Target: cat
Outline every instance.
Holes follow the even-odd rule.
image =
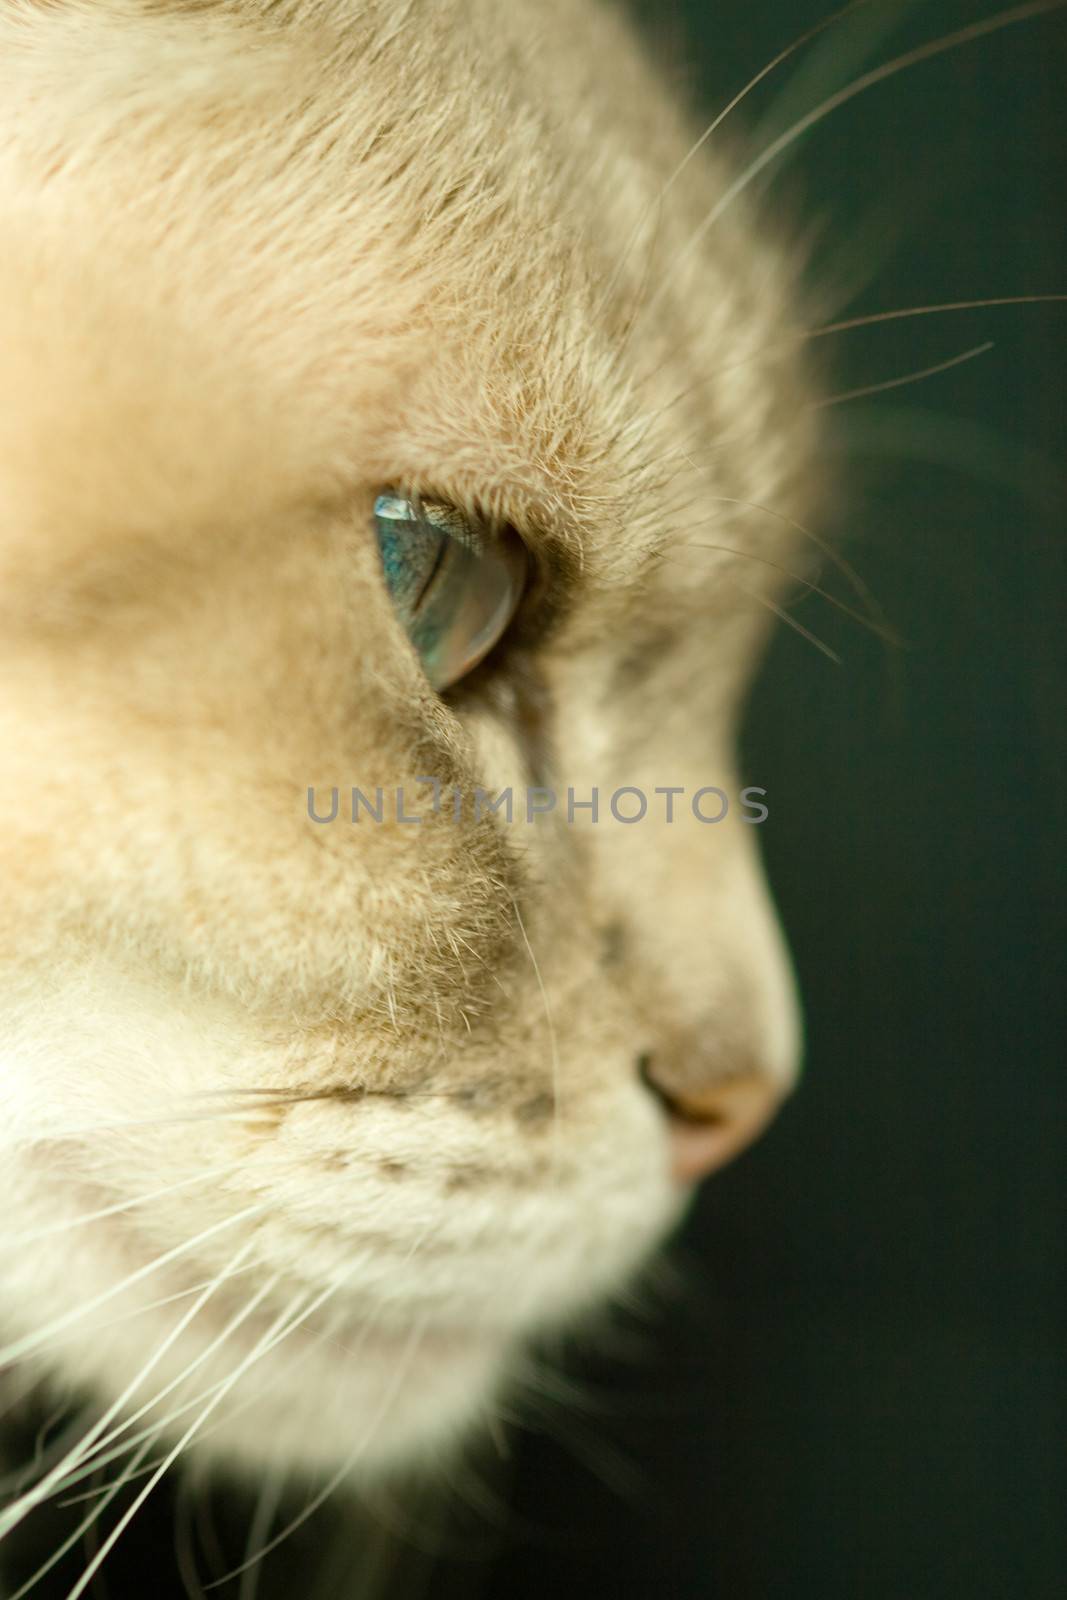
[[[721,140],[704,140],[620,12],[595,0],[9,0],[0,14],[0,348],[0,746],[3,752],[0,1085],[4,1105],[0,1323],[13,1393],[92,1399],[94,1419],[0,1516],[0,1532],[103,1462],[202,1460],[239,1473],[298,1472],[335,1486],[448,1459],[493,1419],[537,1334],[579,1323],[638,1273],[682,1215],[696,1183],[760,1133],[797,1079],[801,1026],[789,960],[760,865],[755,808],[734,754],[744,695],[789,586],[809,579],[821,495],[819,373],[800,333],[813,322],[796,241],[756,217]]]

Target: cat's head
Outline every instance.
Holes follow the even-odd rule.
[[[621,1284],[676,1218],[691,1180],[758,1132],[792,1081],[798,1046],[793,986],[757,859],[759,799],[744,800],[733,749],[739,709],[807,500],[812,431],[784,322],[790,281],[776,253],[755,239],[705,150],[681,167],[692,133],[615,18],[565,0],[531,3],[153,5],[109,3],[9,7],[0,23],[0,746],[4,768],[0,820],[0,1092],[4,1108],[2,1318],[26,1358],[113,1396],[148,1362],[172,1409],[208,1390],[203,1444],[260,1461],[381,1460],[455,1431],[486,1402],[526,1334],[576,1316]]]

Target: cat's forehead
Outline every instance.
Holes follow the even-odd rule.
[[[557,531],[593,556],[639,565],[677,509],[693,502],[693,457],[720,428],[731,436],[725,492],[755,498],[769,436],[785,454],[796,411],[735,353],[768,342],[776,296],[734,269],[730,228],[719,229],[712,252],[688,252],[689,215],[707,199],[697,162],[680,170],[689,134],[663,107],[647,112],[641,66],[622,50],[607,94],[595,67],[616,44],[612,18],[550,0],[536,13],[483,0],[430,0],[419,8],[338,0],[235,4],[57,0],[0,15],[0,207],[5,223],[0,322],[8,379],[0,393],[0,568],[14,538],[17,561],[76,562],[108,540],[189,538],[285,516],[289,507],[342,502],[358,488],[397,482]],[[599,29],[595,50],[570,51],[563,22]]]
[[[0,476],[29,469],[47,523],[91,525],[97,538],[129,498],[143,521],[217,516],[219,501],[259,506],[328,494],[356,471],[432,481],[446,461],[458,495],[506,483],[551,514],[581,514],[583,498],[607,510],[604,476],[620,481],[620,385],[604,279],[615,255],[587,194],[573,190],[578,163],[535,137],[560,110],[532,102],[489,48],[466,56],[455,38],[409,39],[393,7],[65,5],[15,11],[0,23],[0,198],[7,226],[2,300],[9,401],[0,416]]]

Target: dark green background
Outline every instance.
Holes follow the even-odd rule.
[[[813,598],[797,614],[842,655],[838,667],[782,627],[754,697],[745,746],[748,777],[768,788],[772,815],[761,835],[806,998],[809,1044],[805,1085],[764,1142],[706,1188],[676,1253],[687,1286],[658,1319],[635,1321],[642,1349],[613,1357],[575,1352],[569,1361],[584,1398],[544,1405],[542,1428],[518,1439],[510,1506],[463,1535],[472,1557],[399,1572],[390,1594],[518,1600],[557,1596],[750,1600],[1042,1600],[1067,1591],[1067,1399],[1064,1388],[1064,879],[1058,851],[1065,773],[1063,447],[1067,307],[1033,306],[910,320],[824,342],[832,386],[843,390],[932,364],[991,338],[996,349],[927,383],[839,408],[826,450],[826,475],[849,490],[834,533],[909,643],[893,651]],[[828,283],[852,251],[867,276],[846,309],[857,314],[944,300],[1067,289],[1063,228],[1065,29],[1065,12],[1015,27],[912,70],[852,102],[810,135],[765,198],[827,223],[812,275]],[[825,0],[681,0],[644,8],[650,37],[687,70],[692,97],[710,114],[790,39],[821,16]],[[833,81],[797,90],[799,112],[873,61],[993,12],[995,3],[920,2],[870,8],[885,37],[860,49],[871,20],[831,32]],[[107,1591],[121,1600],[184,1594],[172,1558],[181,1509],[164,1490],[109,1563]],[[305,1596],[337,1528],[330,1519],[308,1527],[264,1573],[258,1597]],[[241,1559],[250,1508],[221,1494],[193,1514],[203,1570]],[[789,66],[756,94],[739,126],[774,126]],[[331,1597],[356,1600],[367,1592],[342,1553]],[[42,1595],[64,1595],[77,1560]],[[52,1547],[54,1522],[30,1534]]]
[[[758,1600],[1011,1600],[1067,1593],[1067,1419],[1064,1266],[1065,1045],[1062,832],[1065,738],[1063,454],[1067,307],[1030,307],[923,318],[838,337],[831,353],[839,390],[921,368],[993,338],[995,349],[958,370],[833,413],[849,497],[837,532],[909,647],[895,652],[812,599],[797,614],[843,656],[837,668],[789,629],[780,629],[751,708],[746,765],[773,800],[762,842],[806,997],[809,1063],[801,1092],[763,1143],[706,1189],[683,1243],[699,1264],[700,1297],[656,1332],[648,1366],[588,1364],[585,1371],[618,1416],[583,1416],[580,1466],[559,1445],[531,1447],[522,1467],[519,1506],[552,1535],[516,1546],[491,1594],[606,1593]],[[873,271],[847,312],[1065,288],[1065,30],[1063,14],[1021,24],[887,81],[828,118],[766,196],[829,220],[816,271],[831,272],[851,239]],[[693,0],[646,9],[651,28],[687,29],[699,100],[712,111],[793,36],[825,14],[823,4]],[[877,6],[890,31],[873,61],[994,12],[994,4]],[[619,1454],[646,1490],[598,1488],[597,1471],[619,1474]],[[775,112],[773,79],[754,101],[755,121]]]

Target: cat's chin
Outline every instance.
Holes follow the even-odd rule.
[[[297,1343],[291,1363],[275,1371],[251,1408],[237,1404],[221,1417],[210,1435],[192,1453],[236,1472],[261,1475],[266,1465],[277,1464],[289,1475],[373,1480],[418,1466],[420,1471],[442,1465],[490,1425],[522,1359],[520,1342],[500,1332],[416,1323],[395,1332],[357,1328],[340,1337],[317,1341],[308,1361]]]

